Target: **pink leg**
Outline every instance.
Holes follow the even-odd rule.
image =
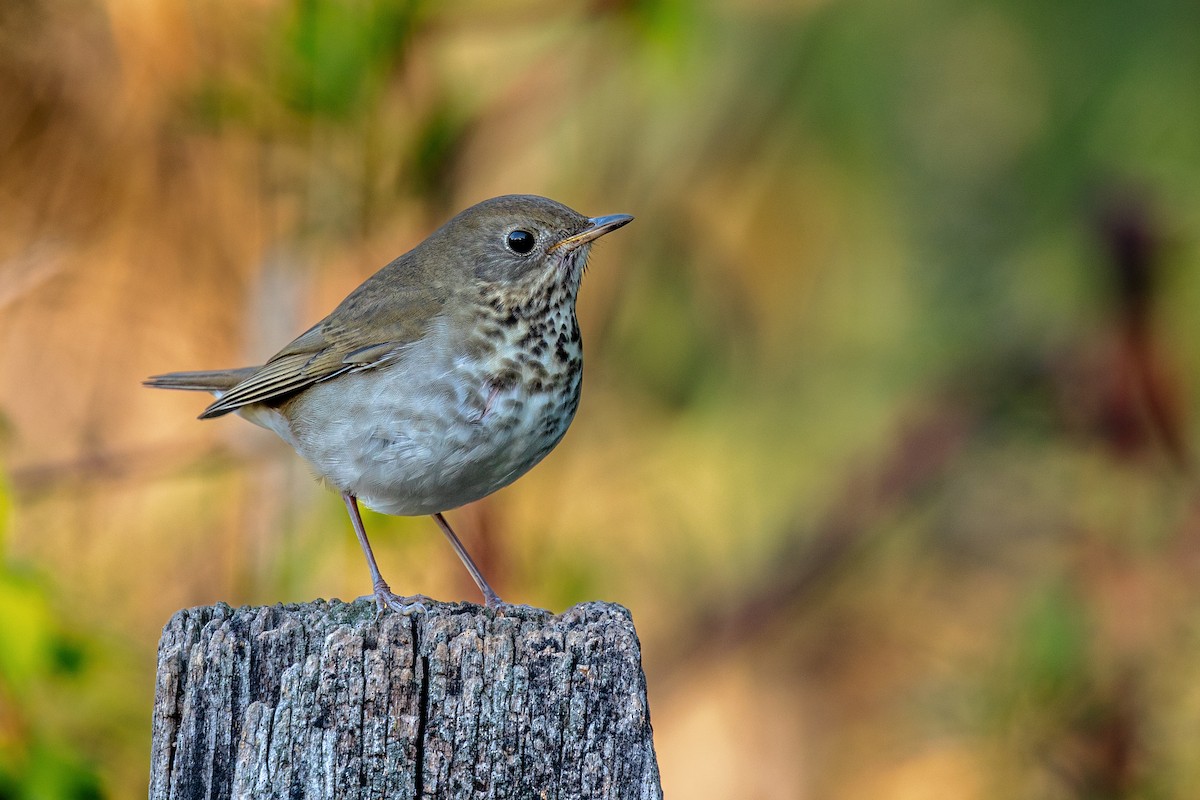
[[[504,604],[499,597],[488,584],[462,544],[441,513],[440,512],[432,515],[439,526],[448,539],[484,597],[486,607],[497,608]]]
[[[425,602],[430,602],[428,598],[421,596],[406,597],[395,595],[381,575],[365,531],[356,497],[349,493],[343,493],[342,497],[348,510],[356,536],[367,560],[373,583],[374,595],[380,614],[387,608],[403,613],[408,613],[418,610],[422,611],[426,610]]]

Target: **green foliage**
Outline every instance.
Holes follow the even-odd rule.
[[[9,758],[10,753],[0,753],[0,797],[4,800],[98,800],[105,796],[94,768],[80,759],[70,748],[60,743],[46,743],[35,738],[24,743],[23,751],[17,758]]]
[[[344,121],[370,110],[374,105],[391,71],[404,57],[408,38],[412,32],[420,11],[419,0],[300,0],[294,4],[290,18],[284,25],[277,55],[280,92],[289,106],[298,113]]]
[[[470,117],[447,97],[442,99],[431,111],[420,120],[410,149],[406,155],[403,174],[406,186],[410,193],[439,205],[446,203],[453,190],[453,166],[470,128]]]
[[[1021,621],[1013,645],[1014,657],[1013,674],[1009,685],[1018,689],[1031,709],[1046,713],[1075,703],[1089,691],[1089,637],[1086,605],[1065,586],[1053,586],[1034,598]]]
[[[631,277],[626,287],[627,296],[606,346],[612,348],[610,358],[622,368],[616,376],[630,391],[640,391],[666,408],[678,410],[691,405],[703,396],[703,389],[715,382],[723,382],[728,376],[728,354],[738,341],[752,333],[746,326],[735,325],[730,317],[698,295],[686,266],[665,255],[653,268]]]
[[[46,582],[27,571],[14,568],[5,557],[3,546],[9,526],[11,490],[0,480],[0,798],[7,800],[87,800],[103,797],[97,771],[60,725],[57,714],[48,714],[49,704],[69,703],[72,695],[87,685],[92,678],[87,646],[77,633],[71,632],[52,604],[53,594]]]

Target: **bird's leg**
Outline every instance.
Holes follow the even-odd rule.
[[[395,595],[380,573],[367,536],[355,495],[346,492],[341,494],[348,510],[355,533],[366,558],[373,582],[374,597],[380,613],[389,608],[402,613],[408,613],[418,610],[423,611],[427,609],[423,603],[429,599],[423,596],[406,597]]]
[[[492,589],[482,575],[479,569],[473,561],[465,548],[440,512],[432,515],[439,526],[448,539],[484,597],[486,607],[497,608],[505,604]]]

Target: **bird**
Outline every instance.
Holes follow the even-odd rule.
[[[388,515],[432,516],[482,593],[485,607],[504,607],[443,514],[494,493],[524,475],[560,442],[577,412],[582,382],[582,342],[576,315],[577,296],[593,242],[633,220],[627,213],[588,217],[556,201],[534,195],[506,195],[486,200],[462,211],[357,287],[330,313],[258,367],[156,374],[143,381],[148,387],[209,392],[215,397],[198,418],[209,419],[233,413],[276,434],[306,460],[320,481],[340,494],[370,572],[378,612],[424,610],[425,595],[396,595],[380,573],[361,516],[359,503]]]

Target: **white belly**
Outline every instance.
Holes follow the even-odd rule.
[[[486,366],[477,371],[401,363],[349,374],[310,387],[289,404],[289,420],[275,410],[255,406],[242,415],[282,436],[314,467],[319,476],[340,491],[352,493],[371,509],[394,515],[421,515],[452,509],[481,498],[511,483],[540,461],[562,438],[574,415],[579,400],[580,374],[576,369],[572,378],[540,382],[562,388],[549,391],[524,378],[497,389]]]

